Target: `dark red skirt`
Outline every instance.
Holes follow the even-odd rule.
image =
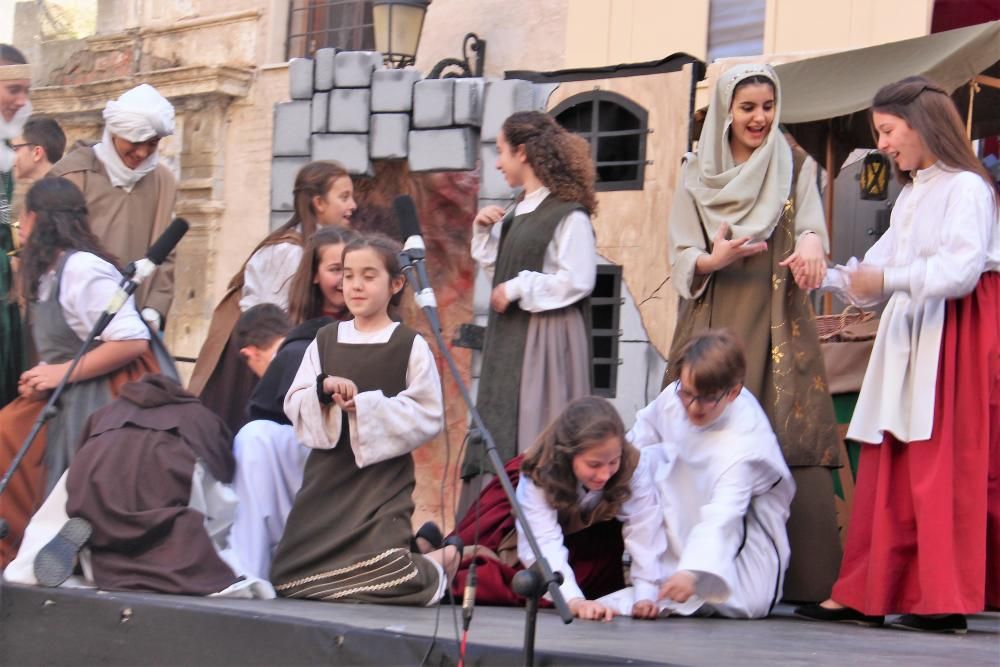
[[[611,520],[594,524],[586,529],[564,536],[564,543],[569,553],[569,564],[584,595],[589,599],[595,599],[625,587],[622,564],[624,545],[619,521]],[[507,498],[498,480],[493,479],[480,496],[478,544],[495,552],[515,527],[515,521]],[[476,557],[477,590],[475,603],[487,605],[524,605],[525,599],[512,591],[511,582],[515,574],[525,568],[518,562],[513,567],[484,554]],[[455,530],[467,546],[476,543],[476,509],[472,505]],[[461,599],[472,560],[465,558],[451,585],[456,599]],[[520,475],[520,466],[523,456],[517,456],[506,464],[505,469],[511,482],[516,488]],[[541,600],[542,607],[550,604],[545,600]]]
[[[840,576],[832,591],[833,600],[870,615],[901,613],[927,614],[972,613],[1000,605],[1000,273],[984,273],[972,294],[947,302],[935,396],[935,413],[931,439],[904,443],[887,434],[881,445],[862,445],[854,505]]]

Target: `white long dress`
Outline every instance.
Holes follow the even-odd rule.
[[[785,525],[796,488],[767,417],[751,393],[745,388],[716,421],[702,428],[691,425],[673,383],[637,415],[636,422],[628,436],[650,467],[661,509],[667,545],[659,563],[665,580],[681,569],[696,574],[696,595],[684,603],[660,601],[660,611],[684,615],[712,613],[734,618],[759,618],[767,615],[781,595],[784,575],[788,565],[790,551]],[[619,599],[616,608],[622,613],[631,606],[632,598]]]

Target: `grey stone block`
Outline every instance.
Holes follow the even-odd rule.
[[[489,199],[512,199],[516,191],[508,185],[501,171],[496,168],[497,154],[496,144],[491,142],[483,142],[480,148],[480,182],[479,197]]]
[[[505,119],[516,111],[534,110],[534,92],[532,83],[521,80],[511,79],[509,80],[489,80],[486,85],[482,125],[482,137],[484,141],[495,141]]]
[[[481,78],[466,78],[464,79],[455,79],[454,104],[454,124],[461,125],[480,126],[482,122],[485,81]]]
[[[552,93],[559,87],[559,83],[548,83],[544,84],[533,84],[533,106],[535,110],[544,111],[548,110],[548,101]]]
[[[309,142],[311,105],[311,101],[293,101],[293,102],[275,104],[273,138],[273,155],[278,156],[308,156],[310,152]]]
[[[294,207],[293,191],[295,178],[299,170],[309,162],[309,157],[277,157],[272,160],[271,169],[271,209],[275,211],[292,211]]]
[[[270,211],[269,230],[273,231],[287,222],[288,222],[292,215],[292,212],[288,211]]]
[[[328,131],[328,121],[330,92],[316,92],[313,97],[311,113],[311,125],[310,129],[312,133],[322,133]]]
[[[368,149],[369,135],[364,133],[345,134],[317,134],[312,136],[312,160],[334,160],[340,162],[351,174],[360,175],[369,175],[373,173]]]
[[[322,91],[330,91],[334,86],[334,59],[339,50],[335,48],[323,48],[316,51],[315,58],[314,86],[315,90]]]
[[[421,73],[413,68],[399,69],[385,69],[377,70],[372,74],[371,95],[371,112],[409,112],[413,107],[413,86],[421,80]]]
[[[413,87],[413,127],[418,129],[437,128],[444,128],[453,125],[454,111],[455,79],[426,79],[416,83]]]
[[[385,114],[373,114],[371,118],[370,153],[372,159],[403,159],[407,157],[408,135],[410,128],[410,118],[408,113],[387,113]]]
[[[331,90],[330,95],[328,121],[328,132],[364,133],[369,131],[370,101],[370,89],[338,89]]]
[[[311,99],[313,92],[313,83],[314,61],[310,59],[300,58],[294,58],[289,61],[289,92],[292,99],[301,100],[307,100]]]
[[[464,171],[474,169],[476,164],[478,141],[478,132],[471,128],[449,128],[451,129],[411,130],[409,134],[409,167],[411,171]]]
[[[334,57],[334,85],[339,88],[354,88],[367,87],[371,85],[372,75],[375,70],[383,67],[383,59],[381,53],[366,51],[340,51]]]

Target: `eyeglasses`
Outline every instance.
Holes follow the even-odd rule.
[[[689,408],[692,404],[696,402],[703,408],[714,408],[724,399],[729,390],[727,389],[714,396],[701,396],[693,394],[682,387],[679,380],[675,386],[675,390],[678,397],[684,407]]]
[[[23,147],[32,147],[37,146],[37,144],[31,143],[22,143],[18,144],[12,144],[10,145],[11,149],[15,151]]]

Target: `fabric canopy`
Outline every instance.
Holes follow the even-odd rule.
[[[826,55],[775,66],[783,91],[781,122],[800,145],[822,164],[826,162],[827,135],[833,131],[836,170],[853,148],[874,147],[867,111],[875,94],[883,86],[911,75],[924,75],[953,92],[964,121],[968,103],[968,82],[981,73],[1000,78],[1000,20],[907,40]],[[984,85],[974,98],[973,138],[1000,133],[1000,90]]]

